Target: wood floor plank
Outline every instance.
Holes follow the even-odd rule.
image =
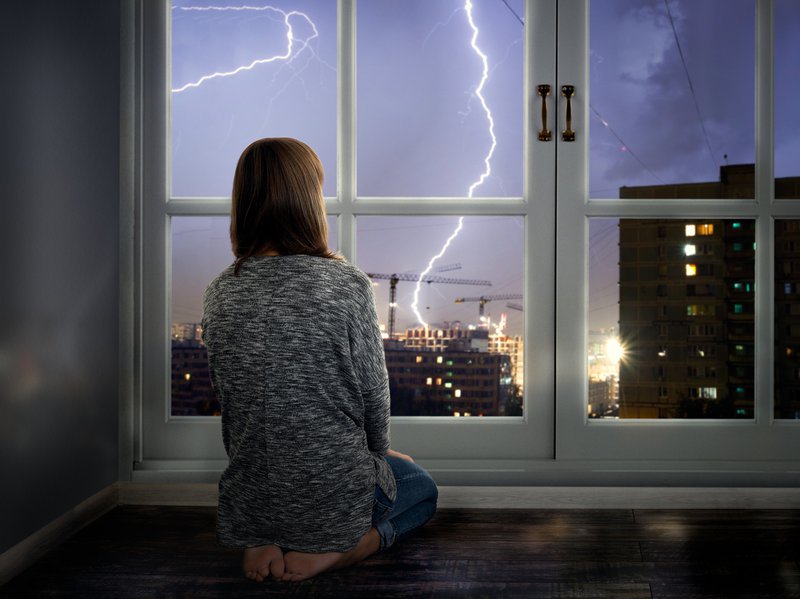
[[[800,560],[800,541],[796,538],[780,540],[733,539],[726,542],[702,539],[685,541],[642,541],[638,544],[641,548],[643,561],[667,562],[680,561],[688,562],[695,561],[715,561],[722,560],[738,562],[747,562],[768,560],[775,561]]]
[[[122,506],[101,517],[0,590],[0,597],[200,597],[338,597],[359,598],[454,597],[521,598],[558,597],[571,598],[676,599],[800,598],[800,510],[574,510],[441,510],[426,527],[385,554],[377,555],[353,567],[298,584],[254,583],[241,576],[241,552],[218,547],[214,533],[216,509],[201,507]]]
[[[655,583],[651,585],[653,599],[800,599],[800,585],[792,584],[761,584],[756,581],[750,584],[730,585],[680,584]]]

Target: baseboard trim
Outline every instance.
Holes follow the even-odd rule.
[[[216,506],[218,501],[218,489],[216,483],[142,483],[122,481],[118,483],[120,505],[165,505],[188,506]]]
[[[0,555],[0,587],[26,569],[45,554],[89,524],[118,505],[118,490],[117,483],[108,486],[85,500],[45,526],[32,534]]]
[[[662,487],[522,487],[440,486],[439,508],[508,509],[767,509],[800,509],[800,488]],[[119,482],[120,503],[146,505],[216,506],[218,498],[217,485],[208,483],[147,483]]]

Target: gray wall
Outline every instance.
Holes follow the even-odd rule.
[[[119,2],[107,0],[29,0],[4,3],[0,28],[0,286],[0,553],[90,496],[117,480],[119,161]]]

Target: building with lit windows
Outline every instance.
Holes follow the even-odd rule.
[[[754,402],[754,271],[755,225],[754,219],[620,219],[619,228],[619,330],[626,357],[620,362],[619,417],[624,418],[752,418]],[[624,198],[697,197],[752,197],[753,166],[722,166],[721,182],[624,188],[619,195]]]
[[[502,354],[509,356],[511,365],[511,376],[515,384],[521,392],[524,386],[524,344],[521,336],[511,336],[503,334],[490,334],[488,340],[488,352]]]
[[[210,381],[206,348],[202,341],[191,338],[178,339],[172,338],[171,382],[172,414],[176,416],[217,416],[221,415],[221,409]],[[185,330],[194,330],[191,325],[177,325]]]
[[[174,341],[180,341],[191,340],[201,342],[202,340],[202,327],[200,323],[172,323],[171,328],[171,339]]]
[[[521,336],[514,336],[498,333],[490,333],[486,326],[465,326],[458,321],[451,323],[445,323],[444,328],[423,328],[407,329],[404,334],[398,338],[402,347],[413,349],[427,349],[433,351],[443,351],[448,348],[453,349],[459,348],[469,351],[477,351],[502,354],[509,356],[512,370],[512,378],[521,393],[524,385],[524,344]]]
[[[516,393],[511,374],[511,365],[509,355],[450,348],[442,352],[410,348],[401,349],[387,347],[385,351],[390,386],[392,415],[474,416],[521,415],[520,395]]]

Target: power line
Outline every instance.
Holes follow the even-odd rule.
[[[711,147],[710,141],[700,109],[692,81],[688,69],[672,15],[669,6],[668,0],[664,0],[665,5],[668,17],[674,36],[676,44],[687,80],[701,126],[708,150],[711,158],[717,169],[719,165],[714,157],[714,153]]]
[[[506,6],[514,15],[520,23],[524,26],[524,21],[516,11],[508,4],[507,0],[502,0],[502,1]]]
[[[637,160],[641,166],[662,184],[666,184],[664,180],[662,179],[642,161],[615,131],[610,125],[599,113],[594,107],[594,106],[590,104],[591,109],[603,124],[625,148],[627,152]],[[501,0],[523,26],[524,26],[524,21],[513,9],[508,3],[507,0]]]
[[[595,115],[601,122],[623,146],[630,155],[648,172],[662,184],[666,184],[664,180],[659,177],[653,170],[649,168],[635,152],[622,139],[605,119],[600,114],[591,103],[590,108]]]

